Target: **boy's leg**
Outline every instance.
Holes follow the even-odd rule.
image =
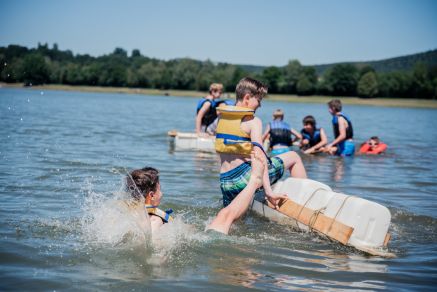
[[[223,198],[223,203],[224,207],[230,204],[233,199],[245,188],[249,181],[251,176],[251,162],[246,162],[229,171],[225,173],[220,173],[220,187],[222,192]]]
[[[229,205],[221,210],[206,229],[212,229],[225,234],[228,234],[230,228],[233,222],[242,216],[246,212],[250,205],[254,197],[255,192],[262,184],[262,178],[264,170],[264,162],[253,153],[251,155],[252,166],[250,174],[250,179],[247,185],[232,201]]]
[[[282,160],[284,164],[284,170],[289,170],[292,177],[299,178],[307,178],[306,170],[300,157],[295,151],[291,151],[275,156]]]

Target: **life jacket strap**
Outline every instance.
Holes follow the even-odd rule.
[[[224,141],[223,143],[226,145],[231,145],[240,143],[244,143],[248,142],[255,146],[260,148],[263,152],[267,159],[268,159],[269,163],[271,163],[271,159],[270,158],[267,154],[263,148],[263,146],[256,142],[252,142],[249,137],[245,137],[234,135],[219,133],[217,134],[216,135],[216,139],[223,139]]]
[[[160,209],[156,206],[150,205],[146,205],[145,207],[148,213],[148,214],[155,215],[159,217],[166,223],[173,220],[173,217],[169,215],[174,212],[173,211],[172,209],[168,209],[164,211]]]

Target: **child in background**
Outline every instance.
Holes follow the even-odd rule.
[[[215,135],[215,129],[216,125],[214,123],[217,118],[217,114],[216,109],[217,105],[215,101],[217,99],[219,99],[223,91],[223,85],[219,83],[214,83],[210,85],[209,95],[201,99],[198,103],[197,108],[197,112],[195,122],[196,133],[201,136]]]
[[[380,141],[380,139],[376,136],[372,136],[372,137],[361,145],[359,153],[364,154],[380,154],[384,152],[387,148],[386,144]]]
[[[314,117],[308,114],[303,120],[303,128],[301,131],[302,138],[300,146],[302,150],[303,150],[305,154],[310,154],[320,152],[324,150],[323,148],[327,143],[327,137],[325,132],[323,128],[316,128],[316,121]]]
[[[328,109],[333,118],[332,117],[332,122],[334,133],[335,140],[330,143],[326,146],[325,151],[332,155],[345,156],[353,156],[355,151],[355,146],[353,140],[353,129],[351,120],[342,112],[342,105],[341,100],[335,99],[328,102]]]
[[[268,137],[270,141],[271,155],[274,156],[290,151],[291,151],[290,146],[292,146],[293,141],[292,136],[293,134],[298,140],[302,139],[302,136],[295,130],[291,128],[289,124],[283,121],[284,117],[284,113],[281,109],[277,109],[273,114],[273,120],[267,126],[262,138],[263,143]]]

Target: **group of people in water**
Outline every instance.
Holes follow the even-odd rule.
[[[300,157],[296,152],[291,150],[291,145],[298,140],[298,145],[305,155],[321,152],[342,156],[352,156],[355,152],[352,123],[349,117],[342,112],[342,105],[340,100],[331,100],[328,104],[328,109],[332,116],[332,121],[335,139],[329,143],[325,132],[323,128],[318,128],[314,117],[309,115],[303,119],[303,129],[299,132],[295,131],[284,120],[284,114],[282,110],[276,110],[273,114],[273,120],[267,126],[263,134],[261,119],[255,115],[256,110],[260,107],[263,99],[267,94],[267,86],[258,80],[247,77],[239,81],[236,87],[236,101],[220,100],[223,90],[223,85],[217,83],[211,84],[209,94],[198,102],[195,126],[196,132],[200,137],[211,135],[215,137],[215,148],[220,157],[220,187],[223,198],[223,208],[205,229],[227,234],[233,222],[239,218],[245,213],[253,199],[256,190],[262,187],[266,198],[272,206],[277,207],[280,201],[288,198],[285,194],[277,194],[273,192],[272,185],[282,177],[285,171],[289,171],[292,177],[301,178],[307,178],[305,167]],[[136,201],[144,203],[151,220],[152,232],[164,224],[172,220],[170,213],[158,209],[162,196],[160,188],[158,170],[148,167],[132,171],[127,177],[128,190]],[[378,144],[382,144],[377,137],[373,137],[365,144],[367,153],[377,152]],[[263,146],[266,141],[270,142],[271,156],[268,156]]]
[[[335,139],[329,145],[325,129],[317,127],[316,119],[311,115],[304,117],[303,121],[303,127],[299,133],[284,121],[284,112],[280,109],[275,110],[273,114],[273,120],[268,123],[262,137],[264,147],[271,150],[270,154],[273,156],[291,151],[291,145],[298,145],[304,154],[327,153],[340,156],[353,156],[355,153],[355,145],[353,141],[353,127],[350,118],[342,112],[342,104],[340,100],[335,99],[328,102],[328,109],[332,117],[332,121]],[[220,113],[219,108],[224,105],[234,105],[235,101],[219,99],[223,92],[223,85],[218,83],[213,83],[210,87],[209,94],[198,102],[196,118],[196,132],[200,137],[215,136]],[[358,152],[361,154],[381,154],[386,150],[387,145],[379,141],[378,137],[374,136],[362,144]]]

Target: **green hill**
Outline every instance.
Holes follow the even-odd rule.
[[[314,67],[318,75],[322,75],[326,70],[335,65],[340,64],[352,64],[358,67],[362,67],[366,65],[369,65],[374,68],[376,72],[408,71],[413,69],[414,65],[418,62],[421,62],[428,65],[429,67],[433,66],[437,66],[437,49],[435,49],[430,51],[409,55],[391,58],[382,60],[374,61],[350,62],[344,62],[327,64],[317,65],[311,66]],[[246,65],[238,65],[244,70],[253,73],[261,73],[267,66]]]

